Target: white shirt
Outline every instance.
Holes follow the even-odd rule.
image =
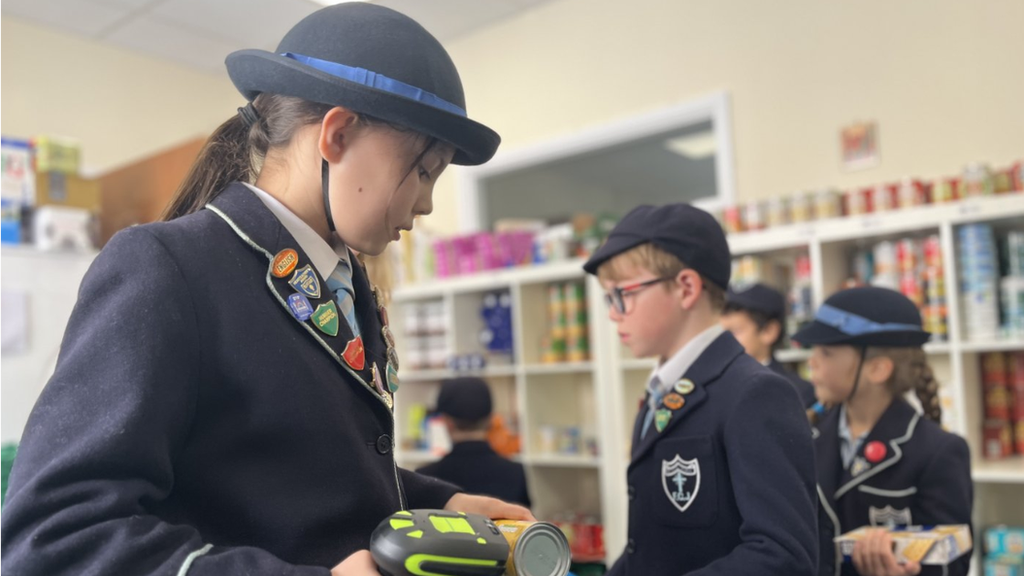
[[[289,232],[302,250],[309,258],[313,266],[322,278],[328,278],[334,271],[340,260],[344,260],[350,266],[348,249],[339,239],[334,247],[329,244],[307,224],[285,206],[277,199],[266,192],[248,183],[244,183],[249,189],[253,191]]]
[[[724,331],[723,327],[716,323],[692,339],[670,358],[654,370],[649,380],[647,388],[651,394],[648,401],[650,411],[657,409],[655,398],[660,402],[660,398],[672,390],[674,385],[689,369],[697,360],[712,342],[718,338]]]

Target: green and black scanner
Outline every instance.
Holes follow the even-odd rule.
[[[499,576],[504,572],[510,549],[508,542],[493,521],[485,516],[440,510],[421,509],[396,513],[383,520],[371,536],[370,550],[380,572],[386,576]]]

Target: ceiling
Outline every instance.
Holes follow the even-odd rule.
[[[312,0],[2,0],[0,12],[47,27],[76,34],[131,50],[170,60],[189,67],[213,74],[224,74],[224,58],[232,51],[247,48],[273,49],[291,26],[322,6]],[[374,3],[396,9],[417,20],[443,43],[493,24],[549,0],[374,0]]]

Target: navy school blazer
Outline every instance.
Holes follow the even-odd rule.
[[[849,469],[843,470],[838,432],[840,408],[836,407],[825,413],[813,430],[818,472],[819,494],[823,515],[820,521],[821,576],[857,574],[853,565],[839,557],[833,539],[837,536],[863,526],[961,524],[971,524],[973,488],[971,479],[969,449],[964,439],[941,429],[939,425],[923,417],[902,398],[897,398],[887,409],[862,443]],[[969,553],[948,567],[926,566],[921,572],[925,575],[946,574],[960,576],[967,575],[970,559]],[[885,450],[878,462],[870,462],[864,453],[872,443]]]
[[[817,524],[813,448],[806,418],[793,385],[749,356],[728,331],[715,339],[683,376],[694,389],[683,395],[684,404],[673,411],[661,433],[653,423],[643,439],[639,438],[647,407],[638,414],[633,434],[632,455],[627,474],[629,506],[627,548],[608,574],[622,576],[777,574],[791,576],[814,574],[818,561]]]
[[[394,422],[389,399],[373,385],[372,366],[384,371],[387,361],[381,321],[364,269],[353,266],[356,308],[364,346],[364,366],[342,359],[353,334],[341,315],[338,335],[333,337],[294,317],[285,301],[296,289],[269,273],[273,257],[284,248],[297,250],[299,270],[311,262],[289,233],[252,191],[235,182],[205,209],[170,222],[136,226],[116,234],[87,272],[64,337],[55,373],[38,399],[24,432],[2,516],[3,574],[180,574],[184,566],[189,575],[268,574],[323,576],[350,553],[368,547],[371,531],[389,514],[408,507],[441,508],[457,490],[449,484],[397,468],[393,452]],[[314,309],[333,296],[314,269],[321,293],[308,299]]]

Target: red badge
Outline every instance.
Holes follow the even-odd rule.
[[[296,266],[298,261],[298,253],[293,249],[286,249],[279,252],[274,258],[272,264],[272,274],[276,277],[283,278],[292,273]]]
[[[864,455],[867,460],[872,463],[877,463],[881,461],[885,458],[887,451],[885,445],[879,441],[873,441],[866,445],[864,451]]]
[[[361,337],[356,337],[348,343],[342,355],[342,357],[349,366],[355,370],[360,371],[365,367],[365,354],[363,344]]]

